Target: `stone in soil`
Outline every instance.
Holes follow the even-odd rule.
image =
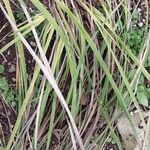
[[[15,72],[16,70],[16,68],[14,64],[12,64],[9,69],[8,72],[11,73]]]

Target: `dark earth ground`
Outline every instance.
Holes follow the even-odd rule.
[[[2,97],[1,96],[0,103],[0,142],[3,141],[7,141],[11,132],[13,126],[15,122],[16,114],[15,110],[13,110],[13,108],[8,106],[8,105],[2,101]],[[5,68],[5,71],[3,75],[7,78],[8,81],[11,88],[14,89],[15,89],[16,85],[16,64],[17,60],[16,53],[14,45],[13,45],[2,54],[4,55],[0,55],[0,64],[3,64]],[[0,11],[0,49],[12,39],[9,33],[11,32],[11,28],[3,14],[1,10]],[[25,50],[26,61],[28,74],[31,75],[33,71],[34,67],[34,62],[30,54]],[[105,146],[105,149],[108,150],[117,150],[117,146],[116,145],[111,143],[107,143]],[[43,0],[43,3],[48,7],[50,7],[50,4],[45,0]],[[141,15],[141,16],[138,23],[142,21],[144,16],[145,15]],[[142,5],[140,3],[139,6],[142,11],[144,10]],[[28,3],[29,7],[31,6],[33,6]],[[18,8],[14,7],[14,11],[15,10]],[[133,1],[133,5],[134,7],[134,3]],[[1,146],[1,142],[0,144]],[[32,39],[31,40],[32,42]],[[30,40],[29,41],[30,43]]]

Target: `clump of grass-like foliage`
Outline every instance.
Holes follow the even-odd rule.
[[[25,149],[70,149],[103,149],[108,142],[116,144],[119,149],[123,149],[123,143],[116,128],[115,124],[120,116],[124,114],[129,121],[135,132],[136,128],[129,112],[130,108],[135,107],[138,111],[142,123],[145,124],[142,113],[141,106],[148,106],[150,96],[148,95],[149,88],[144,86],[144,80],[150,80],[150,75],[145,65],[148,61],[150,39],[150,35],[148,29],[148,19],[142,29],[137,28],[132,26],[132,13],[126,1],[99,1],[59,0],[53,1],[49,8],[44,6],[43,3],[37,0],[30,0],[35,7],[36,13],[31,14],[27,9],[28,5],[21,0],[18,5],[22,11],[14,16],[12,6],[9,0],[4,0],[0,3],[0,7],[11,26],[14,34],[12,40],[0,49],[1,54],[14,44],[15,44],[17,58],[19,58],[16,63],[17,68],[16,71],[17,84],[14,97],[15,101],[15,108],[12,104],[13,100],[8,101],[9,105],[18,111],[15,125],[13,127],[9,140],[4,142],[1,147],[7,150],[20,148]],[[26,50],[31,54],[35,62],[35,67],[30,81],[27,74],[27,63],[25,57]],[[31,34],[36,44],[36,49],[32,48],[28,42],[28,35]],[[0,77],[0,85],[7,83],[4,77]],[[122,25],[118,27],[119,18],[124,18]],[[1,94],[5,93],[5,89],[0,86]],[[144,131],[149,130],[150,127],[144,125]],[[3,95],[3,100],[7,102],[7,96]],[[1,65],[1,74],[5,70]],[[149,136],[149,132],[144,141],[146,142]],[[127,23],[131,19],[131,24]],[[42,27],[38,33],[39,27]]]

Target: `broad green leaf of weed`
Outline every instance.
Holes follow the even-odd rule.
[[[3,65],[0,65],[0,73],[1,75],[4,71],[5,70]]]
[[[0,89],[6,92],[7,90],[8,92],[9,87],[8,83],[5,77],[1,77],[0,80]]]
[[[137,98],[140,104],[142,104],[144,106],[148,107],[148,99],[144,93],[137,92]]]

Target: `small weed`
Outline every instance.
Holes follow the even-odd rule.
[[[26,21],[26,18],[24,13],[22,12],[24,11],[18,11],[14,14],[16,22],[18,23],[22,23]],[[39,11],[37,10],[32,10],[32,9],[28,12],[30,12],[30,16],[33,17],[35,17],[38,13],[39,15]],[[40,25],[36,27],[36,29],[38,36],[39,36],[43,28],[43,24],[40,24]],[[32,38],[33,36],[32,32],[31,32],[27,34],[26,37],[27,38]]]
[[[131,49],[133,54],[137,56],[139,54],[141,47],[141,45],[143,41],[144,30],[145,30],[144,26],[142,27],[138,27],[138,20],[140,15],[138,11],[137,10],[133,12],[135,13],[131,15],[133,16],[132,17],[129,30],[126,30],[124,25],[123,27],[125,21],[125,17],[123,16],[118,20],[117,25],[117,30],[120,32],[122,32],[122,35],[121,36],[126,45]]]
[[[107,140],[108,143],[116,144],[116,141],[113,139],[114,138],[110,136]]]
[[[128,45],[131,50],[132,50],[133,54],[137,56],[139,54],[141,47],[141,46],[143,39],[144,32],[144,28],[139,29],[136,27],[134,27],[128,30],[128,31],[123,34],[123,38],[126,44],[127,45]]]
[[[132,25],[130,26],[133,26],[137,24],[138,23],[138,19],[140,15],[138,11],[139,10],[135,10],[133,14],[132,12],[132,22],[131,20]]]
[[[139,85],[137,89],[137,98],[140,104],[144,106],[148,107],[149,103],[150,95],[150,88],[144,87],[146,86]]]
[[[26,19],[26,18],[23,12],[21,11],[17,11],[14,15],[15,19],[17,23],[21,23],[27,20]]]
[[[2,74],[4,73],[4,69],[5,70],[3,65],[0,65],[0,90],[4,97],[8,103],[9,104],[13,106],[17,105],[16,104],[16,101],[15,96],[16,98],[15,94],[16,95],[14,91],[9,88],[9,85],[7,79],[5,77],[4,78]]]

